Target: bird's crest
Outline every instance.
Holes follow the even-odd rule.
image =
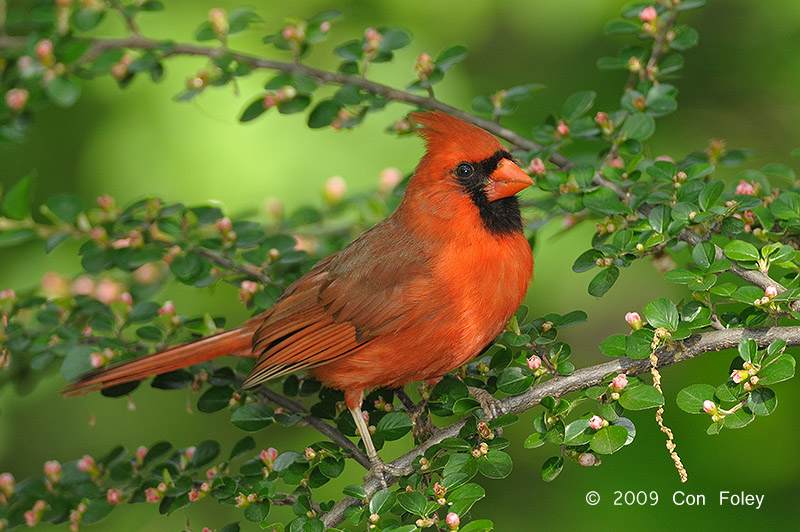
[[[425,140],[428,153],[449,153],[458,152],[459,156],[463,153],[466,160],[481,160],[494,154],[497,150],[504,149],[498,140],[487,131],[441,111],[411,113],[410,117],[421,126],[416,132]]]

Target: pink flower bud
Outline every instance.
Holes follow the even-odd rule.
[[[34,48],[35,55],[43,62],[44,62],[53,55],[54,49],[53,42],[49,39],[44,39],[37,42]]]
[[[51,460],[44,463],[43,470],[45,475],[51,483],[55,484],[59,482],[61,478],[62,470],[61,464],[55,460]]]
[[[363,50],[366,54],[374,54],[379,48],[382,41],[383,37],[376,29],[369,27],[365,32],[364,42],[362,46]]]
[[[120,490],[114,489],[108,489],[106,494],[106,498],[108,503],[114,505],[118,504],[120,502],[121,494]]]
[[[87,296],[92,294],[95,288],[95,284],[94,280],[91,276],[87,275],[81,275],[75,279],[72,283],[71,290],[74,295],[82,295]]]
[[[69,281],[65,278],[56,272],[46,272],[42,278],[40,285],[41,291],[49,298],[55,298],[69,295],[70,291]]]
[[[311,447],[307,447],[304,452],[304,456],[306,460],[310,461],[314,460],[315,457],[316,459],[316,453]]]
[[[596,456],[592,453],[583,453],[579,456],[578,460],[581,466],[588,467],[594,466],[596,462]]]
[[[735,194],[740,195],[755,195],[755,190],[752,184],[744,180],[740,180],[740,181],[735,190]]]
[[[170,316],[175,314],[175,307],[173,301],[166,301],[158,311],[158,315],[166,315]]]
[[[774,286],[767,286],[765,290],[765,296],[771,299],[777,296],[778,292],[777,293],[777,288]]]
[[[754,386],[758,385],[760,379],[759,378],[757,375],[755,375],[751,377],[749,382]]]
[[[569,127],[565,121],[563,120],[559,120],[556,127],[557,132],[559,136],[564,137],[569,135],[570,131]]]
[[[628,383],[628,379],[626,374],[619,374],[612,379],[612,388],[619,391],[626,387]]]
[[[589,421],[589,426],[593,429],[598,430],[602,428],[604,426],[605,420],[601,417],[597,415],[594,415]]]
[[[477,431],[479,436],[484,439],[490,438],[492,434],[491,430],[485,422],[482,421],[477,423]]]
[[[714,402],[710,400],[705,400],[702,405],[704,412],[710,415],[712,415],[716,413],[717,408]]]
[[[197,489],[191,489],[188,495],[188,498],[190,502],[195,502],[200,499],[200,494]]]
[[[215,225],[218,230],[222,233],[226,233],[232,230],[232,221],[228,217],[224,217],[216,221]]]
[[[15,291],[12,289],[5,289],[0,292],[0,302],[15,302],[17,298]]]
[[[431,57],[429,53],[423,52],[418,56],[415,64],[414,69],[418,74],[419,80],[426,80],[434,70],[435,66]]]
[[[640,315],[636,312],[628,312],[625,316],[625,321],[635,330],[640,330],[642,327],[642,321]]]
[[[748,375],[746,371],[740,370],[733,370],[730,376],[734,383],[738,384],[742,382],[748,377]]]
[[[29,93],[26,89],[18,88],[13,88],[6,92],[5,97],[5,102],[9,109],[17,113],[21,112],[24,108],[29,98]]]
[[[443,485],[438,482],[437,481],[434,485],[434,492],[437,497],[444,497],[445,494],[446,496],[447,490]]]
[[[282,37],[286,40],[291,40],[295,38],[296,36],[296,32],[295,28],[291,26],[284,27],[281,33]]]
[[[542,361],[540,357],[536,355],[533,355],[527,359],[527,364],[530,370],[535,370],[541,367]]]
[[[655,21],[657,17],[657,13],[656,9],[652,6],[648,6],[638,13],[639,19],[643,22],[651,22]]]
[[[607,113],[605,112],[600,111],[598,112],[597,112],[594,119],[597,124],[603,126],[603,125],[607,125],[609,122],[609,117]]]
[[[450,530],[457,530],[460,524],[460,520],[459,515],[453,512],[449,512],[446,517],[446,524]]]
[[[9,499],[15,492],[15,477],[10,473],[7,472],[0,474],[0,491]]]
[[[30,510],[25,512],[24,513],[24,518],[25,522],[28,527],[34,527],[38,524],[40,519],[40,515]]]
[[[214,32],[214,33],[221,36],[226,34],[229,29],[229,25],[228,16],[226,10],[222,8],[213,8],[209,10],[208,18]]]
[[[109,305],[116,301],[121,299],[121,296],[124,290],[123,286],[119,282],[106,278],[98,282],[94,291],[94,298],[106,305]]]
[[[379,176],[378,191],[382,194],[387,194],[393,190],[403,179],[403,175],[399,169],[392,167],[387,167],[382,170]]]
[[[325,21],[321,23],[319,27],[321,32],[323,33],[327,33],[331,28],[331,24],[329,21]]]
[[[148,450],[149,449],[145,446],[140,446],[136,449],[135,456],[137,460],[137,461],[141,463],[144,459],[147,454]]]
[[[270,465],[274,462],[278,455],[278,451],[274,448],[269,448],[261,451],[260,456],[261,460],[266,464]]]
[[[153,503],[159,502],[161,498],[161,494],[154,488],[147,488],[145,491],[146,501]]]
[[[263,101],[263,105],[265,109],[268,109],[275,106],[277,104],[277,100],[273,94],[267,93],[264,97]]]
[[[539,175],[544,174],[546,170],[545,165],[542,159],[537,157],[532,160],[531,161],[528,168],[529,172],[533,175]]]
[[[323,196],[327,202],[333,205],[339,204],[345,195],[347,188],[346,181],[340,176],[332,176],[325,183]]]
[[[98,470],[95,462],[93,458],[89,455],[84,455],[77,463],[78,469],[83,472],[89,474],[93,476],[97,474]]]
[[[96,201],[97,205],[104,210],[110,210],[114,208],[115,204],[115,200],[110,195],[106,194],[97,198]]]

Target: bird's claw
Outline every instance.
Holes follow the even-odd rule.
[[[484,417],[490,420],[495,419],[506,413],[505,412],[502,401],[497,399],[484,389],[470,386],[469,390],[472,396],[479,402],[484,413]]]

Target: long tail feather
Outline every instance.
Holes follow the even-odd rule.
[[[74,383],[65,387],[61,392],[66,396],[75,396],[164,373],[180,369],[228,354],[241,357],[254,357],[251,346],[253,330],[245,324],[240,327],[216,335],[177,345],[163,351],[133,359],[105,368],[94,371],[82,376]]]

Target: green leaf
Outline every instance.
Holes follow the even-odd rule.
[[[689,49],[696,46],[699,41],[699,34],[695,29],[685,25],[676,27],[674,31],[675,38],[669,42],[669,47],[673,49],[681,51]]]
[[[749,396],[747,405],[755,416],[766,416],[772,413],[777,408],[777,399],[773,390],[769,388],[759,388],[759,389],[752,391]]]
[[[701,242],[695,246],[692,252],[692,256],[695,263],[700,267],[706,269],[713,263],[716,261],[716,249],[713,243],[709,242]]]
[[[791,355],[784,353],[770,361],[766,362],[761,368],[759,372],[759,383],[763,385],[768,385],[773,384],[787,380],[794,377],[796,361]]]
[[[795,191],[784,191],[770,204],[769,209],[775,217],[781,220],[790,220],[800,217],[800,197]]]
[[[620,334],[616,334],[607,338],[600,344],[599,349],[604,355],[613,357],[624,356],[626,352],[627,336]]]
[[[230,401],[233,391],[229,386],[212,386],[205,391],[198,400],[197,407],[199,411],[206,413],[212,413],[223,409],[229,406]]]
[[[231,421],[234,425],[242,430],[249,432],[254,432],[262,429],[271,424],[274,420],[274,413],[273,409],[266,405],[259,403],[252,403],[241,406],[235,410],[231,417]]]
[[[311,112],[308,119],[308,126],[311,128],[320,128],[329,126],[337,116],[342,106],[334,100],[329,99],[320,101],[317,105]]]
[[[231,461],[242,456],[246,454],[254,449],[256,444],[254,439],[250,436],[245,436],[236,443],[232,449],[229,457],[229,461]]]
[[[425,516],[426,512],[427,500],[424,495],[418,492],[405,492],[397,494],[397,502],[408,512],[414,515],[421,516]]]
[[[592,436],[590,445],[591,449],[600,454],[612,454],[624,446],[628,438],[628,431],[624,426],[616,425],[610,425],[600,429]]]
[[[219,455],[221,448],[220,444],[216,441],[212,440],[206,440],[197,445],[194,453],[192,456],[190,463],[190,467],[202,467],[212,462]]]
[[[759,251],[751,243],[740,240],[732,240],[724,247],[724,253],[729,259],[737,261],[757,261],[760,257]]]
[[[497,388],[502,392],[511,395],[516,395],[525,392],[533,383],[534,377],[531,371],[527,368],[516,366],[511,366],[502,371],[497,378]]]
[[[666,232],[670,219],[670,208],[665,205],[658,205],[649,212],[648,220],[653,230],[660,234],[664,234]]]
[[[564,460],[562,456],[554,456],[547,459],[542,466],[542,478],[545,482],[549,482],[553,480],[561,473],[564,464]]]
[[[598,265],[596,263],[598,258],[603,258],[603,253],[596,249],[590,249],[580,255],[575,261],[571,269],[576,273],[580,273],[589,270]]]
[[[679,316],[677,308],[673,302],[663,297],[655,300],[647,304],[643,309],[643,313],[649,324],[656,328],[663,327],[670,331],[678,328],[679,320]]]
[[[363,487],[359,485],[348,485],[343,488],[343,494],[352,497],[363,500],[366,500],[366,493]]]
[[[381,51],[392,51],[406,46],[412,42],[411,34],[407,31],[399,28],[381,28],[382,38],[379,49]]]
[[[705,384],[695,384],[684,388],[679,392],[676,398],[676,402],[679,408],[688,413],[693,414],[705,414],[703,407],[704,400],[714,400],[715,387]]]
[[[664,275],[664,279],[669,282],[680,284],[686,284],[698,281],[703,279],[703,275],[686,269],[677,269],[668,271]]]
[[[270,512],[270,501],[267,499],[252,503],[244,509],[244,515],[247,520],[253,522],[260,523],[266,519]]]
[[[585,91],[575,93],[568,97],[563,106],[562,111],[562,116],[565,121],[570,122],[589,111],[594,103],[596,97],[596,93],[592,91]]]
[[[653,117],[643,113],[636,113],[629,116],[622,125],[621,131],[626,138],[641,141],[646,140],[652,136],[655,131],[655,121]]]
[[[109,503],[105,500],[99,499],[89,499],[85,512],[82,514],[81,521],[82,524],[90,524],[98,522],[103,519],[114,509],[115,505]]]
[[[33,196],[33,179],[30,174],[19,181],[3,196],[1,205],[3,213],[8,217],[12,219],[21,220],[29,216],[30,214]]]
[[[80,198],[71,194],[59,194],[48,199],[46,203],[47,208],[61,220],[70,224],[74,224],[77,217],[84,209],[84,204]]]
[[[379,515],[387,513],[394,506],[397,501],[395,493],[389,489],[383,489],[374,493],[371,498],[369,504],[369,510],[371,514],[377,514]]]
[[[700,207],[704,211],[708,211],[720,197],[724,189],[724,181],[716,179],[708,182],[703,188],[698,198]]]
[[[461,45],[454,45],[442,51],[436,58],[435,63],[438,68],[443,71],[447,71],[454,65],[467,57],[467,48]]]
[[[302,111],[310,105],[312,99],[308,96],[303,94],[299,94],[292,99],[280,102],[277,107],[280,114],[293,114]]]
[[[605,35],[607,36],[615,34],[620,34],[637,33],[641,32],[641,25],[628,20],[623,20],[619,19],[608,22],[605,28]]]
[[[587,433],[589,426],[588,420],[584,419],[579,419],[568,424],[565,429],[564,434],[564,445],[582,445],[589,442],[591,438],[591,434]]]
[[[583,196],[584,205],[591,213],[603,216],[607,216],[619,214],[628,214],[631,209],[622,203],[614,192],[607,188],[598,188],[598,189]]]
[[[631,335],[627,337],[626,346],[626,355],[630,358],[636,360],[647,358],[651,352],[651,346],[653,338],[653,332],[649,329],[641,329],[631,333]]]
[[[492,521],[485,519],[481,519],[479,520],[475,520],[468,523],[459,529],[459,532],[489,532],[494,529]]]
[[[619,268],[613,265],[603,269],[590,281],[588,288],[589,294],[599,298],[606,293],[612,287],[619,277]]]
[[[398,411],[394,411],[386,414],[380,419],[376,426],[376,433],[382,436],[385,440],[390,441],[396,440],[402,437],[412,429],[413,424],[407,413]]]
[[[253,120],[263,114],[267,109],[264,105],[264,96],[257,98],[250,103],[245,109],[239,119],[240,122],[248,122]]]
[[[77,81],[70,77],[55,77],[52,81],[45,86],[45,93],[50,101],[61,107],[68,107],[74,104],[80,96],[81,88]]]
[[[738,347],[738,351],[741,358],[746,362],[753,362],[755,358],[757,351],[757,345],[755,340],[747,338],[742,338],[739,343]]]
[[[787,264],[793,262],[796,256],[797,252],[795,249],[790,246],[786,245],[782,245],[776,251],[769,255],[770,264]]]
[[[524,448],[528,449],[540,447],[546,443],[545,435],[541,433],[536,432],[529,435],[526,439],[524,443]]]
[[[448,495],[447,499],[450,506],[449,510],[459,515],[465,515],[476,502],[485,497],[485,492],[484,488],[477,484],[473,483],[469,483],[455,489]]]
[[[642,410],[659,406],[664,404],[664,396],[655,387],[644,385],[628,389],[621,394],[619,402],[625,409],[632,410]]]
[[[729,296],[736,301],[751,305],[752,305],[756,299],[761,299],[764,295],[764,291],[752,285],[745,285],[747,286],[742,286],[736,289],[734,293]]]
[[[143,301],[135,304],[132,309],[128,317],[129,322],[144,322],[149,321],[156,317],[161,306],[157,303],[152,301]]]
[[[0,248],[15,246],[33,239],[37,236],[35,231],[32,229],[23,228],[14,230],[0,231]]]
[[[501,479],[507,477],[511,472],[513,468],[512,458],[507,453],[500,451],[490,450],[488,454],[478,459],[478,471],[484,476],[491,479]]]

